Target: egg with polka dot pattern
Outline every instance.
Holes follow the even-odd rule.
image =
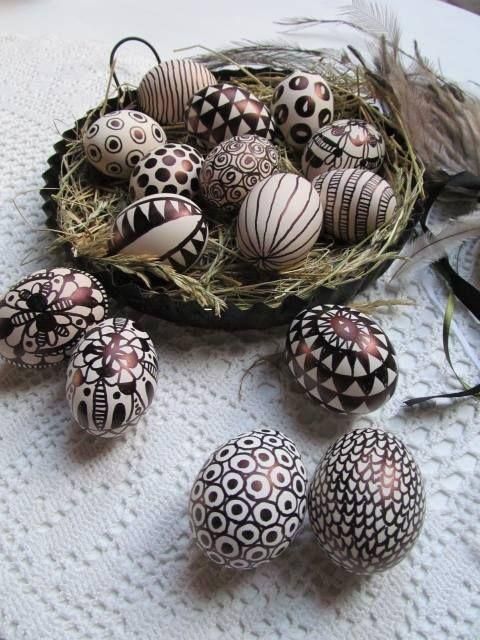
[[[138,111],[128,109],[114,111],[100,117],[87,128],[83,136],[83,145],[86,157],[90,164],[105,175],[121,179],[128,179],[137,163],[147,154],[155,148],[166,141],[166,134],[160,125],[150,117]]]
[[[290,546],[301,527],[306,509],[306,471],[297,448],[290,439],[278,431],[267,429],[261,429],[243,434],[230,440],[218,448],[205,463],[194,481],[189,500],[189,520],[194,539],[199,547],[212,562],[233,569],[252,569],[279,556]]]
[[[332,121],[333,115],[334,101],[332,92],[327,82],[321,75],[295,71],[278,84],[273,95],[271,109],[274,122],[283,135],[287,145],[294,150],[302,150],[316,130]]]
[[[132,201],[143,197],[160,193],[169,193],[178,194],[191,199],[196,197],[199,191],[199,174],[203,161],[202,157],[191,145],[174,143],[167,143],[158,147],[138,162],[132,173],[130,180],[129,193]]]

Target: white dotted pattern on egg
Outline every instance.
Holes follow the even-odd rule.
[[[290,371],[297,382],[313,400],[319,401],[325,408],[335,412],[354,414],[365,414],[377,409],[390,399],[395,390],[398,378],[398,366],[394,348],[383,330],[369,316],[348,307],[333,305],[320,305],[302,311],[295,317],[290,326],[286,341],[285,356]]]
[[[143,197],[160,193],[178,194],[191,199],[196,197],[199,191],[199,175],[203,160],[202,156],[192,147],[186,144],[166,143],[153,151],[138,162],[132,173],[129,190],[130,197],[132,201]]]
[[[188,59],[175,59],[162,62],[147,73],[141,81],[138,88],[138,100],[141,110],[162,124],[174,124],[182,121],[185,107],[191,96],[204,87],[215,83],[216,79],[205,65]]]
[[[393,190],[386,181],[370,171],[359,169],[337,169],[318,176],[312,181],[312,185],[318,193],[324,209],[324,234],[341,241],[353,244],[364,239],[395,215],[397,203]]]
[[[185,270],[192,266],[200,257],[204,250],[208,239],[208,226],[200,208],[189,199],[179,195],[159,194],[139,199],[124,209],[118,216],[114,222],[110,244],[111,254],[120,253],[126,255],[151,255],[169,264],[178,270]]]
[[[33,273],[10,288],[0,301],[0,355],[11,363],[22,367],[39,368],[55,364],[64,360],[69,354],[85,330],[103,320],[109,306],[103,286],[91,275],[74,269],[66,268],[42,269]]]
[[[127,427],[136,424],[152,402],[155,390],[158,373],[158,364],[156,351],[149,335],[130,320],[122,318],[115,318],[106,320],[89,330],[77,346],[71,357],[67,373],[66,396],[74,417],[82,429],[95,436],[106,438],[112,438],[121,435]]]
[[[243,434],[229,441],[215,451],[200,471],[191,490],[189,506],[190,525],[195,541],[212,562],[236,569],[250,569],[276,558],[287,549],[294,539],[302,524],[306,508],[306,472],[298,451],[292,441],[278,431],[263,429]]]
[[[420,534],[425,512],[425,491],[421,473],[411,454],[402,442],[393,435],[377,429],[358,429],[339,438],[329,449],[316,470],[309,489],[308,502],[310,521],[315,534],[323,550],[334,563],[353,573],[367,574],[388,569],[402,560],[410,550]]]
[[[83,137],[83,144],[85,153],[88,160],[94,167],[105,175],[122,179],[128,179],[134,167],[143,157],[160,144],[166,142],[166,136],[160,125],[154,120],[143,113],[132,110],[121,110],[111,112],[99,118],[88,127]]]
[[[237,244],[243,256],[260,268],[275,271],[293,266],[304,260],[317,240],[322,226],[323,212],[319,197],[310,183],[303,177],[290,173],[278,173],[256,184],[242,203],[237,222]]]
[[[284,136],[287,145],[296,150],[302,150],[314,132],[332,120],[334,103],[332,91],[324,78],[317,74],[311,74],[298,71],[293,73],[277,85],[272,100],[272,113],[275,124]]]
[[[277,170],[278,160],[278,152],[274,145],[263,138],[250,134],[239,136],[235,136],[219,144],[207,156],[200,172],[200,182],[202,195],[211,206],[228,210],[233,210],[239,207],[247,195],[258,182],[270,176]]]
[[[310,180],[319,175],[333,169],[348,168],[361,168],[376,172],[382,165],[385,154],[385,145],[383,137],[374,126],[364,121],[356,119],[345,119],[336,121],[322,128],[314,134],[306,146],[302,159],[302,171],[306,178]]]

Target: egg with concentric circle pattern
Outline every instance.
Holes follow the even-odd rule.
[[[425,489],[421,473],[412,455],[405,445],[394,435],[378,429],[365,428],[355,430],[342,436],[329,448],[315,471],[309,490],[308,503],[310,521],[318,542],[331,561],[350,572],[361,574],[368,574],[385,570],[395,565],[405,557],[414,545],[421,531],[425,513]]]
[[[201,469],[195,480],[190,494],[189,509],[190,526],[196,543],[209,559],[215,563],[232,569],[252,569],[281,555],[292,543],[302,524],[306,508],[306,471],[297,448],[291,440],[277,430],[261,429],[243,434],[226,442],[213,453]]]
[[[121,179],[128,179],[137,163],[147,154],[160,144],[166,142],[165,132],[157,122],[145,114],[135,110],[125,109],[110,112],[100,117],[88,126],[83,136],[83,145],[86,157],[90,164],[105,175]]]

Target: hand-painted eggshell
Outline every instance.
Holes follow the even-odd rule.
[[[296,150],[302,150],[311,137],[313,133],[331,121],[333,117],[333,94],[326,80],[321,75],[295,71],[276,86],[272,101],[272,114],[275,124],[281,132],[288,146]]]
[[[94,167],[105,175],[122,179],[128,179],[137,162],[155,148],[166,141],[166,136],[163,130],[157,122],[145,114],[132,110],[120,110],[111,112],[99,118],[88,127],[83,137],[83,144],[85,153],[88,160]]]
[[[259,268],[275,271],[289,268],[304,260],[317,240],[322,226],[323,212],[319,197],[310,183],[303,177],[290,173],[277,173],[256,184],[242,203],[237,221],[237,240],[238,248],[246,259],[256,264]]]
[[[74,269],[66,268],[54,268],[36,271],[13,286],[9,290],[0,301],[0,355],[14,365],[32,368],[41,368],[61,362],[69,355],[76,343],[87,329],[103,320],[109,306],[103,286],[91,275]]]
[[[159,194],[145,197],[133,203],[124,209],[115,220],[110,245],[110,252],[114,254],[155,256],[178,270],[186,270],[196,262],[204,251],[208,238],[208,226],[200,208],[192,201],[180,195]]]
[[[306,509],[306,472],[299,453],[292,441],[280,432],[268,429],[261,429],[243,434],[228,441],[214,452],[198,474],[191,491],[189,505],[190,526],[196,543],[211,561],[229,568],[238,569],[252,569],[281,555],[290,545],[301,527]]]
[[[129,426],[136,424],[152,402],[156,386],[158,371],[157,355],[152,341],[147,333],[139,328],[134,321],[123,318],[115,318],[106,320],[89,330],[78,344],[73,353],[67,370],[66,396],[73,415],[80,427],[92,435],[107,438],[118,437]]]
[[[185,144],[167,143],[160,146],[139,161],[133,171],[130,180],[129,194],[132,201],[143,197],[160,193],[178,194],[190,198],[196,197],[199,191],[199,174],[203,161],[202,156],[192,147]]]
[[[330,171],[313,179],[312,184],[318,193],[324,209],[324,234],[344,242],[354,244],[364,239],[395,215],[397,203],[393,190],[386,181],[370,171],[359,169],[339,169]]]
[[[363,120],[353,119],[345,119],[336,121],[318,130],[312,137],[305,148],[302,158],[302,171],[306,178],[310,180],[317,176],[333,169],[350,168],[366,169],[375,172],[381,167],[385,154],[385,144],[382,134],[372,125]]]
[[[232,137],[247,134],[253,134],[271,140],[274,133],[274,126],[269,112],[265,104],[249,91],[229,83],[221,83],[208,86],[195,93],[187,104],[185,111],[185,125],[189,133],[202,148],[211,148]]]
[[[239,207],[247,195],[258,182],[270,176],[277,170],[278,160],[278,152],[274,145],[263,138],[250,134],[235,136],[217,145],[207,156],[200,172],[200,183],[202,195],[211,206],[227,210],[233,210]]]
[[[215,84],[216,79],[205,65],[188,59],[175,59],[162,62],[150,70],[140,82],[137,93],[139,106],[141,110],[155,119],[161,124],[174,124],[182,121],[185,107],[192,95],[208,85]]]
[[[394,348],[383,330],[367,315],[347,307],[332,305],[320,305],[300,312],[291,323],[286,340],[285,356],[288,367],[296,381],[311,399],[319,401],[325,408],[335,412],[350,414],[365,414],[377,409],[390,399],[397,387],[398,367]]]
[[[328,450],[316,470],[309,489],[308,504],[310,521],[318,542],[331,561],[352,573],[369,574],[392,567],[402,560],[414,545],[421,531],[425,512],[425,490],[421,473],[411,453],[396,436],[378,429],[365,428],[355,430],[340,437]]]

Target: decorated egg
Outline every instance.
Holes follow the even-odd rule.
[[[154,256],[179,270],[186,270],[194,264],[204,251],[208,238],[208,226],[200,208],[189,199],[178,195],[160,194],[145,197],[136,201],[128,206],[119,214],[114,223],[110,247],[110,254],[139,255]]]
[[[306,471],[296,447],[291,440],[278,431],[261,429],[243,434],[228,441],[214,452],[200,471],[192,487],[189,504],[189,520],[194,539],[200,548],[212,562],[234,569],[252,569],[281,555],[293,541],[302,524],[306,508]]]
[[[302,150],[314,132],[331,121],[333,117],[333,94],[326,80],[320,75],[296,71],[287,77],[277,85],[272,100],[272,113],[275,124],[281,132],[288,146],[297,150]]]
[[[340,437],[329,449],[315,471],[308,493],[308,506],[311,525],[322,549],[334,563],[353,573],[367,574],[388,569],[402,560],[412,547],[420,534],[425,512],[425,488],[420,471],[412,455],[402,442],[392,434],[376,429],[367,428],[355,430]]]
[[[138,87],[138,102],[141,110],[162,124],[174,124],[182,121],[185,107],[190,97],[204,87],[215,83],[216,79],[206,66],[202,64],[189,59],[175,59],[162,62],[150,70],[143,78]]]
[[[263,138],[250,134],[235,136],[219,144],[207,156],[200,172],[200,183],[202,195],[211,206],[228,210],[233,210],[239,207],[249,192],[259,181],[270,176],[277,170],[278,160],[278,152],[274,145]]]
[[[119,436],[129,426],[136,424],[152,402],[157,382],[158,368],[157,354],[148,333],[140,329],[133,321],[123,318],[114,318],[105,320],[88,331],[77,345],[70,360],[67,372],[66,396],[73,415],[80,427],[92,435],[107,438]]]
[[[89,274],[71,268],[54,268],[36,271],[10,288],[0,301],[0,355],[12,364],[23,367],[40,368],[58,363],[67,357],[85,330],[101,321],[106,314],[108,305],[106,294],[100,283]]]
[[[211,148],[232,137],[247,134],[252,134],[269,139],[273,138],[274,126],[270,114],[265,104],[249,91],[229,83],[221,83],[207,86],[193,95],[186,106],[185,113],[185,125],[189,133],[202,148]]]
[[[333,305],[319,305],[301,312],[291,322],[286,341],[285,355],[287,364],[294,378],[309,397],[320,402],[325,408],[342,413],[364,414],[375,410],[391,398],[396,387],[398,372],[397,360],[393,346],[383,330],[369,316],[348,307]]]
[[[324,209],[324,234],[348,243],[356,243],[364,239],[393,217],[396,211],[397,202],[392,189],[386,181],[370,171],[359,169],[340,169],[330,171],[313,179],[312,184],[318,193]]]
[[[111,112],[99,118],[89,126],[83,136],[83,144],[85,153],[88,160],[94,167],[105,175],[123,179],[128,179],[134,167],[143,157],[160,144],[166,142],[166,136],[163,130],[157,122],[145,114],[132,110],[121,110]]]
[[[238,248],[245,258],[260,268],[274,271],[289,268],[304,260],[317,240],[322,226],[323,210],[318,196],[310,182],[298,175],[291,173],[277,173],[255,185],[242,203],[237,221],[237,240]]]
[[[374,126],[362,120],[354,119],[345,119],[336,121],[318,130],[312,137],[305,148],[302,158],[302,171],[306,178],[310,180],[317,176],[333,169],[350,168],[361,168],[376,172],[382,164],[385,154],[385,144],[382,136]]]
[[[138,162],[131,175],[129,192],[131,200],[136,200],[145,196],[161,193],[173,193],[193,199],[199,192],[199,174],[203,161],[202,156],[192,147],[186,144],[166,143],[150,153]]]

